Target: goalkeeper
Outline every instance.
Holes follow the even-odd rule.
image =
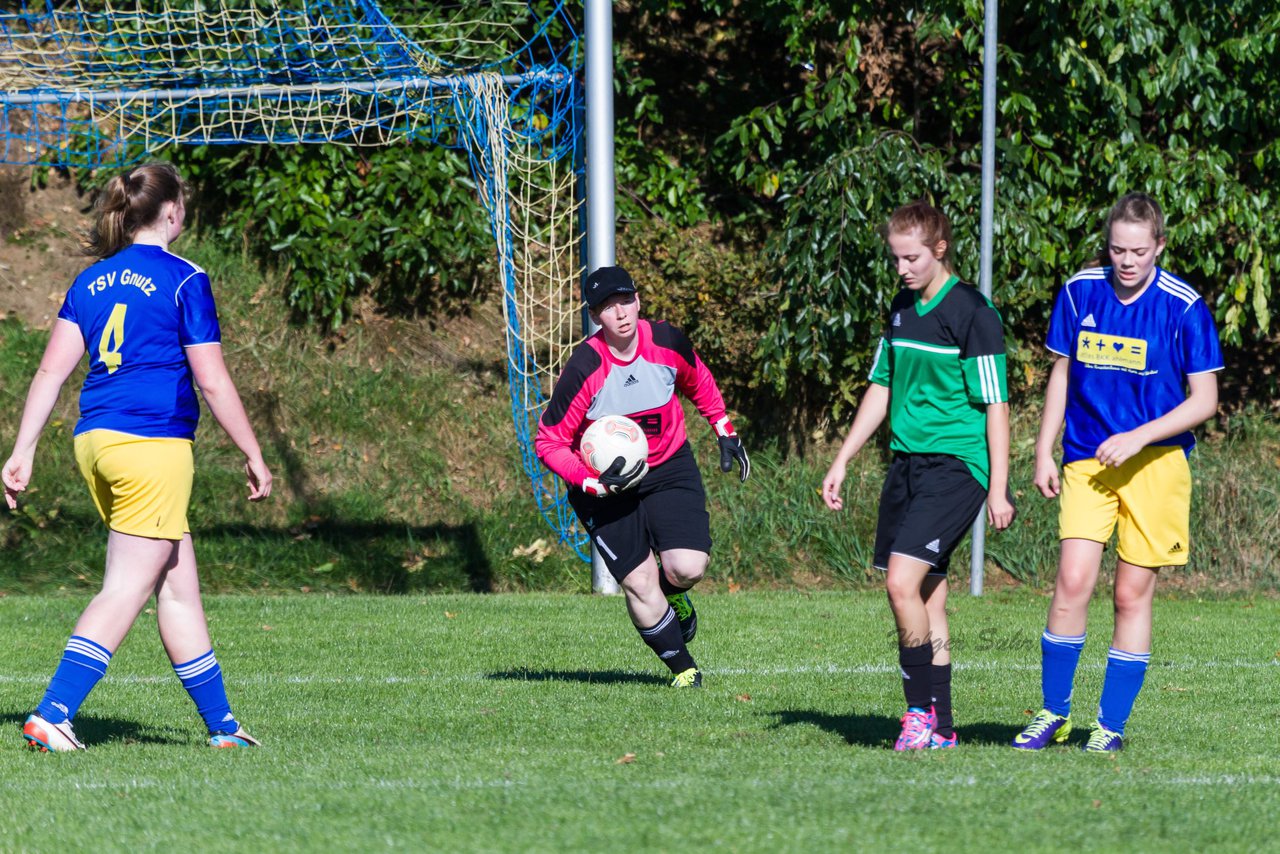
[[[584,284],[587,308],[600,329],[577,347],[568,360],[540,420],[534,448],[545,464],[569,484],[568,499],[607,567],[623,589],[630,617],[642,639],[674,673],[673,687],[700,687],[703,677],[686,646],[696,633],[698,619],[687,591],[704,577],[712,544],[703,483],[686,434],[684,413],[676,392],[684,394],[711,425],[719,442],[721,471],[729,472],[736,461],[741,482],[750,474],[750,461],[729,419],[716,382],[683,332],[670,324],[640,319],[640,299],[631,276],[619,266],[606,266],[593,271]],[[588,425],[608,415],[625,415],[639,424],[650,442],[647,465],[623,473],[620,465],[596,475],[575,452]]]

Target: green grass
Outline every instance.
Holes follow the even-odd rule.
[[[699,595],[701,631],[692,648],[709,674],[705,690],[674,692],[630,627],[619,599],[556,595],[212,597],[208,604],[215,641],[237,712],[266,746],[261,751],[215,752],[202,747],[202,727],[158,647],[152,616],[144,616],[76,721],[88,752],[43,756],[24,751],[16,727],[39,697],[83,600],[82,596],[0,597],[0,751],[7,808],[0,819],[0,850],[479,850],[506,851],[631,850],[1258,850],[1272,847],[1280,787],[1274,756],[1277,602],[1269,599],[1158,600],[1155,655],[1122,755],[1101,758],[1063,747],[1028,756],[1004,746],[1038,702],[1038,642],[1047,600],[1023,593],[953,598],[956,708],[962,744],[956,751],[897,755],[890,750],[902,704],[888,614],[881,593]],[[1103,602],[1096,607],[1076,691],[1077,720],[1088,721],[1098,697],[1110,621]]]

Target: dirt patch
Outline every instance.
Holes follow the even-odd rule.
[[[0,181],[0,270],[0,319],[15,316],[35,328],[48,328],[56,316],[67,288],[76,275],[91,262],[80,251],[80,238],[90,227],[90,200],[76,190],[74,179],[64,174],[50,173],[44,188],[33,188],[30,169],[5,167]]]

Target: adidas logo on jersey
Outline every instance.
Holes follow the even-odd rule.
[[[1097,325],[1091,312],[1082,320],[1081,325],[1083,327],[1096,328]]]
[[[630,374],[623,384],[624,387],[629,387],[635,385],[639,383],[638,379],[633,375],[635,374]]]
[[[1185,550],[1183,546],[1180,542],[1176,542],[1169,550],[1169,554],[1177,554],[1181,553]]]
[[[940,553],[940,539],[935,539],[926,545],[926,549],[936,554]]]
[[[892,325],[895,327],[900,327],[902,324],[901,317],[900,313],[894,313],[892,320]]]

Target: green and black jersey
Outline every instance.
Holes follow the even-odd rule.
[[[903,453],[947,454],[962,460],[984,488],[989,482],[989,461],[986,437],[986,405],[1008,401],[1004,339],[1001,318],[991,302],[974,287],[952,276],[932,300],[923,304],[917,293],[905,288],[892,301],[888,324],[877,349],[869,378],[871,382],[890,388],[891,450]]]

